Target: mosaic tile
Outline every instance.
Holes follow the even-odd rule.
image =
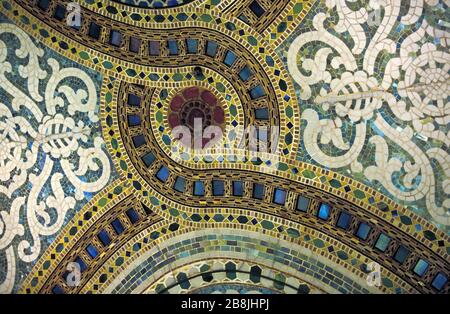
[[[448,91],[448,3],[444,0],[415,2],[268,0],[81,0],[68,4],[62,0],[0,0],[0,73],[0,292],[39,293],[390,293],[448,293],[450,270],[447,185]]]

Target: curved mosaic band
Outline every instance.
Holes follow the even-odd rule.
[[[200,276],[214,280],[216,272],[226,272],[223,276],[232,279],[239,276],[243,282],[257,282],[264,277],[271,280],[272,284],[268,287],[273,289],[278,287],[285,293],[296,293],[305,290],[325,291],[329,293],[366,293],[374,289],[366,285],[365,278],[354,277],[350,278],[338,272],[338,266],[333,265],[319,257],[316,257],[307,250],[297,251],[293,248],[289,249],[278,241],[274,243],[270,237],[256,238],[254,232],[244,232],[238,236],[230,230],[211,230],[203,232],[196,231],[180,235],[170,239],[159,248],[164,256],[174,261],[169,264],[161,263],[161,256],[153,250],[141,254],[118,276],[109,284],[104,292],[113,293],[164,293],[164,289],[168,289],[185,284],[179,288],[187,293],[192,287],[186,284],[186,279]],[[250,277],[255,266],[260,267],[261,273],[252,281]],[[311,288],[304,287],[305,282]],[[323,281],[315,283],[318,278]],[[222,255],[227,257],[221,259]],[[274,258],[269,257],[273,254]]]
[[[106,8],[98,1],[83,3],[83,22],[78,29],[66,24],[56,12],[68,2],[56,0],[45,10],[22,1],[15,7],[5,1],[1,2],[6,14],[26,30],[63,55],[95,69],[103,74],[101,97],[101,121],[104,140],[121,178],[95,197],[60,235],[38,262],[23,286],[22,292],[73,293],[169,291],[192,292],[206,288],[213,273],[207,270],[192,274],[183,273],[183,267],[198,267],[209,258],[195,243],[186,244],[184,236],[204,234],[195,238],[226,266],[216,273],[220,284],[238,278],[236,266],[245,264],[244,278],[239,283],[257,286],[250,269],[258,266],[263,274],[271,273],[274,265],[297,257],[299,261],[284,273],[266,277],[272,283],[263,287],[291,293],[304,284],[314,291],[353,293],[381,292],[402,293],[435,293],[434,279],[440,274],[450,278],[449,235],[387,196],[353,179],[321,167],[295,160],[306,142],[299,136],[317,137],[319,128],[310,127],[322,118],[310,108],[299,114],[308,90],[301,69],[292,76],[302,88],[299,101],[295,86],[280,58],[273,50],[292,32],[310,8],[310,2],[278,0],[270,7],[263,1],[261,18],[245,19],[253,1],[195,1],[184,6],[157,10],[138,8],[112,2]],[[170,132],[174,127],[170,115],[175,112],[188,115],[192,108],[179,109],[173,99],[193,87],[211,92],[222,107],[224,126],[246,125],[279,126],[281,135],[276,166],[272,167],[270,154],[249,155],[242,151],[236,150],[237,158],[211,151],[203,156],[183,159],[184,151],[178,146],[174,156]],[[367,267],[373,260],[382,266],[382,284],[379,290],[366,288]],[[68,265],[73,261],[82,266],[82,284],[75,287],[68,285]],[[318,96],[313,105],[328,107],[343,100],[350,102],[355,95]],[[303,62],[299,46],[304,38],[311,39],[312,30],[306,37],[299,36],[288,58],[289,69]],[[320,29],[325,22],[324,14],[314,12],[313,27]],[[365,75],[358,73],[353,77],[343,76],[352,84]],[[416,268],[422,261],[428,266],[421,276]],[[255,251],[263,259],[250,266]],[[308,122],[304,132],[300,132],[300,118]],[[241,235],[256,231],[264,241],[251,236]],[[295,276],[298,283],[286,285],[287,278]],[[362,96],[371,98],[374,92],[363,89]],[[341,125],[321,126],[330,132]],[[171,272],[181,276],[174,281],[168,277]],[[439,292],[449,293],[448,282]],[[127,274],[134,274],[130,280],[120,280]],[[192,116],[207,116],[208,112],[198,112]],[[314,268],[325,265],[324,274]],[[321,63],[317,60],[307,60],[306,64]],[[365,121],[358,126],[359,133],[365,126]],[[315,253],[321,261],[309,259]],[[278,289],[282,283],[291,290]],[[321,95],[329,91],[325,84]]]

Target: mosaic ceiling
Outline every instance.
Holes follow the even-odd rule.
[[[449,0],[328,0],[320,1],[298,0],[0,0],[0,293],[265,293],[449,293],[450,267],[450,168],[449,140],[450,106]]]

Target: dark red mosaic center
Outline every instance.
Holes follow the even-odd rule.
[[[169,125],[172,129],[180,125],[185,126],[191,131],[191,137],[193,141],[193,135],[196,119],[201,119],[201,129],[204,130],[210,126],[219,126],[223,131],[223,125],[225,121],[225,113],[220,103],[215,95],[208,90],[201,87],[194,87],[196,86],[184,89],[171,100],[168,116],[168,121]],[[192,145],[191,141],[187,142],[180,137],[178,139],[185,145]],[[214,136],[211,139],[205,138],[202,141],[204,147]]]

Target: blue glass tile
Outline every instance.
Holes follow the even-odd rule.
[[[101,243],[105,246],[109,245],[111,242],[111,240],[108,233],[104,230],[102,230],[98,233],[98,237]]]
[[[213,180],[212,184],[213,186],[213,195],[216,196],[223,196],[224,194],[224,182],[219,180]]]
[[[148,167],[155,161],[156,157],[150,152],[148,153],[142,157],[142,159],[146,166]]]
[[[138,96],[133,94],[128,94],[128,105],[133,106],[140,106],[141,100],[142,99]]]
[[[146,142],[144,135],[137,135],[132,138],[133,143],[136,148],[138,148],[145,144]]]
[[[50,0],[38,0],[37,4],[39,8],[43,10],[47,10],[49,6],[50,2]]]
[[[251,77],[253,74],[249,67],[247,66],[245,66],[239,73],[239,75],[240,79],[244,81],[248,81]]]
[[[176,40],[168,40],[167,44],[168,46],[169,51],[169,55],[178,55],[178,44]]]
[[[278,188],[277,187],[274,191],[273,202],[276,204],[283,205],[285,204],[286,196],[286,191]]]
[[[254,283],[260,282],[260,278],[261,276],[262,270],[261,268],[257,266],[252,266],[250,272],[250,278]]]
[[[235,54],[231,51],[227,51],[226,56],[225,54],[224,64],[231,67],[233,65],[237,58]]]
[[[212,41],[207,41],[206,50],[206,54],[211,57],[215,57],[215,56],[217,53],[218,48],[218,44],[216,42]]]
[[[421,277],[424,275],[428,268],[429,267],[429,263],[422,259],[419,259],[415,266],[413,270],[417,275]]]
[[[376,248],[381,251],[384,252],[387,248],[391,240],[391,238],[385,234],[383,233],[381,233],[375,245],[375,249]]]
[[[55,294],[64,294],[64,292],[63,288],[58,285],[55,285],[52,289],[52,293]]]
[[[253,186],[253,198],[259,199],[262,200],[264,199],[265,189],[263,184],[255,183]]]
[[[136,209],[131,208],[126,211],[126,214],[132,224],[134,224],[139,221],[139,214],[134,210]]]
[[[140,49],[141,44],[141,40],[137,38],[133,37],[130,37],[129,49],[131,52],[138,53]]]
[[[345,229],[343,230],[348,230],[349,227],[351,222],[351,215],[345,212],[341,212],[340,216],[339,217],[336,225],[340,228]]]
[[[75,260],[75,264],[76,262],[80,267],[80,271],[83,272],[87,269],[87,265],[86,264],[81,258],[77,256]]]
[[[328,220],[330,215],[331,210],[331,206],[329,204],[323,203],[320,206],[317,216],[321,219],[324,220]]]
[[[91,22],[88,33],[89,36],[95,39],[99,39],[101,31],[101,26],[93,22]]]
[[[110,35],[110,44],[111,44],[117,47],[121,47],[120,46],[122,42],[122,35],[119,31],[115,30],[111,30]]]
[[[446,284],[448,280],[448,279],[445,274],[444,274],[441,272],[439,272],[435,277],[432,282],[432,286],[439,291],[443,289]]]
[[[317,217],[318,217],[323,220],[328,220],[328,218],[330,218],[331,207],[329,204],[323,203],[321,204],[320,205],[319,210],[317,213]]]
[[[310,200],[311,199],[301,196],[299,196],[297,200],[297,203],[296,208],[298,211],[307,212],[309,206]]]
[[[166,7],[167,6],[168,7],[172,7],[180,5],[183,1],[177,0],[168,0],[167,3]],[[152,5],[156,6],[157,2],[156,2]]]
[[[264,90],[261,85],[258,85],[254,87],[250,90],[250,95],[252,99],[256,99],[262,97],[266,95]]]
[[[57,20],[61,21],[65,18],[66,10],[65,6],[58,4],[56,7],[54,14],[54,16]]]
[[[115,219],[115,220],[111,222],[111,224],[116,233],[116,234],[120,235],[124,230],[124,228],[120,220],[119,219]]]
[[[363,223],[360,223],[358,228],[356,234],[357,237],[363,240],[366,240],[370,232],[371,228],[368,224],[361,222]]]
[[[256,1],[256,0],[252,2],[249,7],[252,12],[259,18],[265,13],[265,11],[263,7]]]
[[[256,108],[258,109],[254,109],[255,117],[256,119],[261,120],[267,120],[269,119],[269,115],[268,108]]]
[[[242,181],[233,181],[233,195],[236,196],[243,196],[244,192],[243,183]]]
[[[156,177],[162,182],[166,182],[169,177],[169,169],[167,167],[163,166],[157,171]]]
[[[403,264],[407,258],[410,253],[410,252],[405,246],[401,245],[400,246],[396,252],[394,256],[394,259],[401,264]]]
[[[128,122],[129,126],[136,126],[140,125],[141,121],[140,116],[138,115],[128,115],[127,118],[128,118]]]
[[[200,181],[196,181],[195,183],[194,181],[194,195],[197,196],[204,196],[205,192],[204,182]]]
[[[196,54],[198,51],[198,40],[196,39],[187,39],[187,52],[190,54]]]
[[[149,54],[152,56],[159,56],[160,54],[160,42],[158,41],[149,41]]]
[[[175,181],[174,188],[177,191],[183,193],[185,192],[186,182],[185,178],[181,177],[177,177]]]
[[[94,245],[90,244],[86,247],[86,250],[88,254],[91,258],[94,258],[98,256],[98,252]]]

